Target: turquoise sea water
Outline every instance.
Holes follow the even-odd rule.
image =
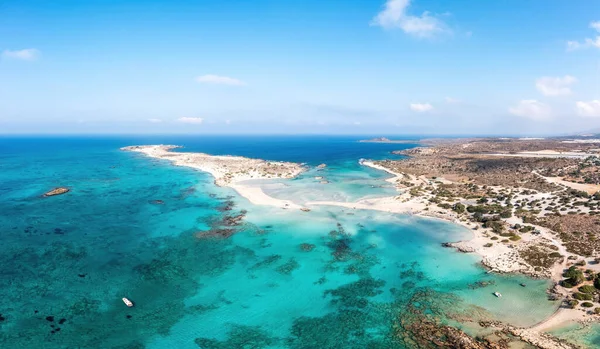
[[[441,221],[377,212],[321,207],[305,212],[252,205],[231,190],[215,186],[210,175],[118,150],[125,145],[167,143],[187,146],[182,150],[302,162],[312,166],[327,163],[326,170],[311,170],[297,179],[265,184],[265,192],[297,201],[320,199],[350,201],[361,198],[394,194],[384,173],[359,166],[358,159],[391,157],[389,152],[413,145],[356,143],[360,137],[216,137],[24,138],[0,138],[0,274],[0,348],[408,348],[411,344],[403,339],[403,323],[419,309],[474,332],[467,320],[496,319],[524,326],[534,324],[552,313],[558,305],[545,299],[546,281],[488,274],[478,266],[478,257],[442,248],[440,243],[469,238],[470,231]],[[58,186],[69,186],[71,193],[43,199],[41,193]],[[239,226],[227,226],[228,218],[247,213]],[[206,238],[205,232],[228,232],[229,238]],[[128,297],[137,304],[132,310],[125,307],[120,298]],[[330,183],[321,185],[313,177],[324,176]],[[492,295],[494,290],[505,295],[499,300]]]
[[[551,331],[550,333],[560,338],[562,338],[572,343],[575,343],[585,347],[594,348],[600,348],[600,324],[596,323],[591,324],[583,325],[575,324]]]

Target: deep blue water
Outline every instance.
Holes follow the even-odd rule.
[[[359,158],[391,158],[390,151],[412,146],[405,144],[357,143],[358,137],[269,137],[182,136],[122,137],[0,137],[0,316],[0,348],[282,348],[410,348],[398,325],[412,316],[413,303],[427,305],[441,318],[469,314],[472,318],[534,323],[554,311],[555,305],[545,300],[546,280],[527,280],[528,288],[519,287],[522,277],[488,275],[477,264],[477,258],[440,247],[441,242],[469,238],[470,231],[439,221],[367,211],[350,211],[324,207],[306,213],[252,205],[229,189],[216,187],[210,175],[118,150],[121,146],[158,143],[183,145],[185,150],[307,163],[311,167],[325,162],[329,167],[321,172],[332,183],[316,187],[310,173],[289,183],[291,191],[272,191],[279,195],[292,193],[309,197],[333,197],[351,200],[370,195],[390,195],[392,189],[383,182],[387,175],[358,165]],[[72,189],[64,195],[44,199],[41,194],[60,185]],[[226,219],[246,211],[242,225],[229,227]],[[206,238],[206,233],[222,232],[231,229],[229,238]],[[477,281],[492,281],[494,289],[472,287]],[[121,301],[122,296],[132,299],[137,305],[129,310]],[[506,295],[501,301],[490,294],[497,289]]]
[[[391,151],[409,148],[417,144],[358,143],[357,140],[372,138],[367,136],[218,136],[211,135],[205,136],[137,136],[104,136],[75,137],[49,136],[44,137],[34,136],[24,136],[0,137],[0,153],[4,156],[11,153],[20,155],[27,154],[41,154],[46,151],[66,151],[70,152],[75,150],[98,151],[105,149],[114,149],[133,144],[174,144],[186,146],[182,151],[202,152],[214,155],[236,155],[270,160],[298,162],[312,164],[335,161],[357,160],[361,158],[378,159],[392,157]]]

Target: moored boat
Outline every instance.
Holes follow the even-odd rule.
[[[125,304],[128,307],[132,307],[134,306],[133,302],[128,299],[129,298],[123,297],[122,300]]]
[[[502,296],[499,292],[494,292],[494,295],[499,298],[503,297]]]

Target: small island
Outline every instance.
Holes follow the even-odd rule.
[[[385,137],[376,137],[378,138],[374,138],[365,140],[360,140],[357,142],[362,143],[381,143],[400,144],[412,144],[416,143],[416,141],[408,140],[391,140]]]
[[[71,190],[65,187],[58,187],[43,194],[43,197],[48,197],[60,195],[64,194],[70,191]]]

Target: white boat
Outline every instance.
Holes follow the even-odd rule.
[[[502,296],[499,292],[494,292],[494,295],[499,298],[503,297]]]
[[[128,308],[129,307],[133,307],[134,305],[132,301],[131,301],[127,298],[123,297],[122,300]]]

